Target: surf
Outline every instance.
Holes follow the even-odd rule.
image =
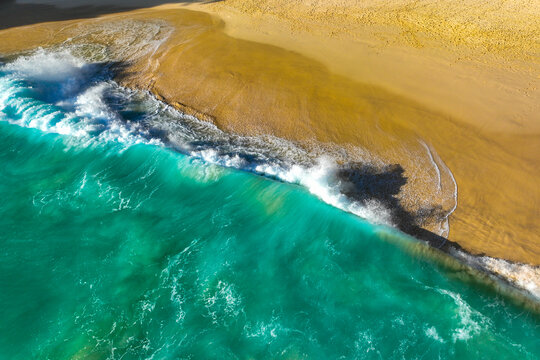
[[[380,204],[356,203],[341,192],[333,160],[315,157],[293,143],[271,137],[243,137],[221,131],[213,125],[184,114],[142,92],[125,89],[112,80],[109,64],[87,62],[67,52],[37,51],[0,66],[0,195],[4,201],[0,211],[0,303],[6,315],[0,322],[0,354],[10,358],[83,358],[266,357],[353,358],[434,356],[508,356],[537,357],[537,313],[466,266],[391,227],[389,210]]]
[[[168,148],[204,162],[237,169],[304,187],[311,193],[323,201],[339,209],[353,214],[374,224],[396,227],[394,209],[373,197],[358,201],[343,192],[350,186],[345,178],[337,176],[342,170],[331,156],[318,156],[289,141],[271,136],[249,137],[224,132],[212,124],[183,113],[160,101],[148,93],[123,88],[113,80],[114,66],[107,62],[93,62],[74,55],[70,48],[52,50],[39,49],[0,66],[0,119],[16,125],[69,136],[88,146],[108,142],[116,142],[128,147],[138,144],[144,144]],[[536,268],[523,264],[511,264],[503,260],[486,257],[474,257],[456,248],[451,248],[449,252],[455,257],[476,269],[494,275],[493,280],[501,278],[534,297],[540,297],[540,275]],[[453,181],[455,203],[441,225],[441,234],[448,236],[448,217],[457,207],[457,185],[450,171],[432,148],[422,142],[430,160],[434,167],[440,187],[444,175]]]

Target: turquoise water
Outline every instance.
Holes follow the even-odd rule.
[[[147,125],[159,114],[146,103],[135,102],[96,71],[72,60],[53,76],[48,72],[36,72],[35,57],[0,70],[0,234],[0,359],[258,359],[262,358],[295,359],[387,359],[392,358],[535,359],[540,356],[540,326],[538,315],[510,301],[451,260],[443,261],[411,239],[385,227],[375,225],[322,202],[302,186],[275,181],[252,173],[218,166],[195,156],[185,155],[164,145],[164,136]],[[206,138],[205,144],[223,146]]]

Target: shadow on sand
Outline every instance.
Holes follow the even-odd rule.
[[[94,0],[53,1],[55,0],[25,0],[21,1],[11,0],[0,0],[0,30],[16,27],[46,22],[71,20],[78,19],[86,19],[108,14],[143,8],[147,8],[169,3],[205,3],[218,2],[223,0],[185,0],[181,1],[153,0]],[[55,6],[55,4],[60,4],[60,6]]]
[[[359,163],[344,164],[335,174],[342,184],[341,192],[349,198],[361,203],[366,203],[373,199],[383,204],[387,209],[391,209],[392,222],[402,231],[414,237],[425,241],[434,247],[446,251],[448,246],[460,247],[458,245],[450,242],[445,238],[423,228],[424,224],[442,222],[446,214],[442,207],[436,207],[421,209],[414,213],[406,210],[398,197],[402,187],[407,183],[407,179],[404,175],[404,170],[402,166],[397,164],[385,166],[381,168]]]

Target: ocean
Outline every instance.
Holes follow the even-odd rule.
[[[356,204],[349,201],[331,185],[328,165],[282,139],[241,137],[221,131],[212,125],[180,113],[147,94],[123,88],[114,82],[107,64],[89,62],[64,51],[39,50],[0,65],[0,293],[0,359],[432,359],[536,359],[540,357],[540,316],[530,302],[458,261],[393,228],[387,211],[381,203]]]

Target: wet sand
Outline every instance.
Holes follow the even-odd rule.
[[[469,1],[455,5],[450,2],[429,3],[413,8],[397,1],[392,6],[374,2],[368,7],[351,3],[346,6],[304,6],[284,0],[268,2],[263,8],[249,1],[227,1],[187,6],[171,5],[104,16],[98,19],[71,20],[41,23],[0,31],[0,53],[4,54],[40,46],[50,46],[67,40],[121,45],[122,32],[95,33],[100,27],[129,22],[164,24],[175,30],[150,52],[119,54],[119,60],[130,62],[121,79],[125,85],[149,90],[171,104],[215,123],[223,129],[249,135],[270,134],[293,140],[321,155],[330,152],[344,162],[359,162],[379,165],[400,164],[406,182],[395,195],[403,207],[422,227],[435,232],[443,231],[444,217],[454,209],[454,176],[458,189],[458,207],[450,216],[449,238],[471,252],[536,265],[540,264],[540,225],[535,221],[540,209],[540,159],[540,73],[539,44],[533,40],[540,30],[538,8],[533,2],[515,1],[497,9],[497,3],[485,4]]]

